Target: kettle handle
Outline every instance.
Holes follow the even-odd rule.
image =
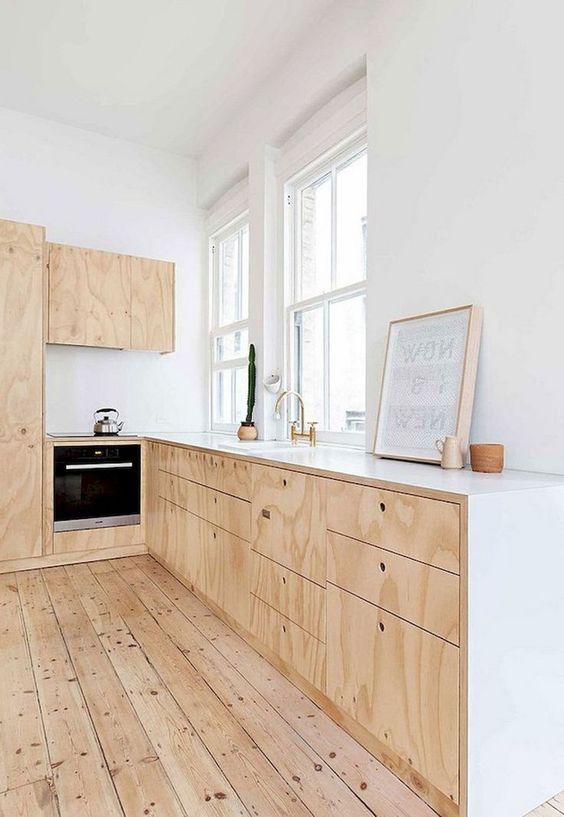
[[[107,407],[105,408],[100,408],[94,412],[93,417],[96,418],[96,415],[101,413],[108,412],[114,412],[116,415],[116,421],[119,416],[119,412],[118,410],[114,408]]]

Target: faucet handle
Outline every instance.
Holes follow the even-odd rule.
[[[297,422],[298,421],[294,420],[293,421],[289,421],[290,429],[290,439],[293,444],[297,444]]]
[[[308,423],[309,427],[309,437],[310,447],[315,447],[317,440],[317,431],[316,427],[317,425],[317,421],[311,421]]]

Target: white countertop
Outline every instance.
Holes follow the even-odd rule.
[[[303,444],[291,447],[284,443],[263,441],[258,444],[239,442],[235,436],[207,433],[184,433],[164,432],[141,435],[147,439],[184,446],[200,448],[230,456],[240,456],[254,461],[298,468],[328,476],[342,475],[351,479],[371,480],[396,486],[401,485],[433,491],[447,492],[461,496],[479,495],[564,486],[564,475],[554,475],[512,470],[505,470],[501,475],[475,473],[467,469],[456,471],[443,470],[437,465],[413,463],[383,459],[359,450],[336,446],[322,445],[312,448]]]

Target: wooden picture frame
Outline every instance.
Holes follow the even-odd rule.
[[[434,441],[446,435],[458,436],[464,456],[467,452],[476,380],[483,311],[481,307],[468,305],[391,321],[389,327],[374,447],[376,456],[417,462],[440,463],[441,457]]]

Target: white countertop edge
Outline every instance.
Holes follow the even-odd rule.
[[[144,439],[194,448],[200,448],[226,456],[240,457],[254,462],[309,471],[322,475],[375,482],[452,494],[460,497],[557,487],[564,487],[564,476],[512,470],[507,470],[500,474],[488,474],[474,473],[468,468],[458,471],[442,470],[439,465],[383,459],[359,449],[320,444],[315,449],[303,444],[290,448],[263,451],[245,449],[245,443],[240,443],[242,450],[226,449],[226,444],[237,445],[237,437],[214,433],[197,433],[154,432],[141,435]]]
[[[399,490],[403,487],[412,493],[417,490],[451,495],[455,498],[560,487],[564,487],[564,476],[507,469],[501,474],[474,473],[468,468],[454,471],[441,469],[438,465],[379,458],[362,450],[350,447],[320,444],[315,449],[301,443],[296,446],[262,451],[245,447],[246,443],[239,443],[234,435],[205,432],[143,432],[134,437],[55,437],[47,435],[46,440],[57,445],[71,443],[105,443],[117,441],[128,444],[146,440],[205,450],[228,457],[241,458],[255,463],[300,470],[331,478],[339,478]],[[274,447],[278,441],[270,441]],[[263,441],[266,447],[269,441]]]

